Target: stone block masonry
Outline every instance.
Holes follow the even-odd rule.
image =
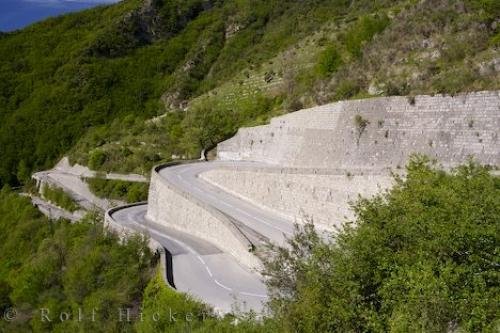
[[[421,153],[436,159],[447,168],[463,163],[471,156],[481,163],[498,166],[500,162],[498,139],[500,124],[500,93],[495,91],[446,96],[389,97],[339,102],[296,112],[272,119],[269,125],[240,129],[236,136],[218,145],[218,158],[222,160],[266,162],[253,169],[233,163],[227,168],[212,170],[200,176],[215,185],[265,209],[271,210],[298,222],[311,219],[319,225],[330,229],[353,217],[349,204],[359,196],[370,196],[392,185],[388,171],[403,168],[412,153]],[[170,183],[158,173],[159,168],[152,171],[147,215],[149,219],[211,242],[246,266],[255,267],[259,265],[257,257],[250,252],[252,245],[230,217]]]
[[[315,173],[311,170],[276,168],[235,167],[214,169],[200,174],[201,178],[226,191],[258,206],[279,214],[292,221],[300,223],[312,220],[317,226],[329,228],[338,227],[347,220],[353,220],[354,216],[350,204],[358,199],[358,195],[369,197],[380,192],[393,184],[393,178],[387,174],[376,174],[346,173],[338,170],[326,171],[322,173]]]
[[[172,185],[164,178],[160,176],[155,168],[152,173],[149,192],[147,218],[160,224],[185,232],[214,244],[223,251],[230,254],[246,267],[253,268],[259,268],[260,264],[256,256],[251,252],[253,245],[243,234],[228,217],[210,206],[198,200],[190,194],[178,189]]]
[[[384,97],[360,100],[338,102],[295,112],[279,117],[273,118],[269,125],[240,129],[236,136],[218,145],[218,158],[222,160],[244,160],[265,162],[282,166],[297,167],[355,169],[366,169],[403,168],[412,153],[421,153],[439,161],[445,167],[451,167],[462,163],[472,156],[481,163],[496,166],[500,164],[499,136],[500,120],[500,91],[485,91],[449,96]]]
[[[500,123],[500,91],[486,91],[453,96],[386,97],[339,102],[303,110],[272,119],[269,125],[240,129],[236,136],[218,145],[217,150],[219,160],[254,161],[267,163],[276,166],[267,168],[223,168],[203,173],[201,177],[219,187],[255,204],[298,222],[311,219],[320,226],[334,227],[354,217],[349,203],[357,199],[358,195],[369,197],[391,186],[392,182],[389,172],[404,168],[411,154],[418,153],[427,155],[447,168],[464,163],[470,157],[481,163],[499,167],[500,161],[499,135]]]

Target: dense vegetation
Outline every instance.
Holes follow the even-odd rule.
[[[51,221],[42,216],[31,204],[29,200],[4,188],[0,193],[0,311],[2,315],[8,308],[15,308],[17,312],[16,319],[10,322],[4,316],[0,321],[0,331],[5,332],[49,331],[64,332],[75,331],[95,332],[130,331],[132,323],[120,322],[118,308],[137,308],[141,300],[143,290],[152,274],[154,259],[142,237],[131,238],[121,244],[117,237],[105,231],[97,216],[90,216],[80,223],[72,224],[66,221]],[[71,320],[60,322],[59,315],[62,311],[71,314]],[[42,320],[42,309],[49,309],[48,318],[53,321]],[[76,321],[80,308],[86,319],[81,322]],[[90,320],[94,307],[96,311],[95,323]]]
[[[495,68],[495,51],[498,47],[498,2],[490,0],[441,1],[346,1],[342,0],[288,1],[206,1],[198,0],[150,1],[126,0],[119,3],[47,20],[20,31],[2,35],[0,43],[0,145],[3,154],[0,163],[0,184],[18,184],[30,171],[49,167],[81,139],[72,159],[90,163],[90,154],[97,154],[95,167],[103,170],[107,168],[149,171],[149,165],[176,157],[197,155],[202,148],[210,148],[214,142],[229,135],[239,126],[266,120],[267,113],[295,110],[303,106],[344,98],[363,97],[372,94],[404,94],[448,92],[498,88],[498,72]],[[118,152],[116,133],[126,130],[126,122],[140,122],[169,110],[184,108],[191,103],[193,111],[171,117],[157,130],[163,133],[160,144],[141,138],[149,135],[138,126],[135,134]],[[267,102],[249,108],[257,95]],[[205,130],[210,125],[218,134],[206,136]],[[213,116],[197,115],[214,108]]]
[[[356,226],[348,225],[328,242],[322,241],[309,224],[291,241],[291,249],[280,249],[277,256],[268,262],[269,287],[272,293],[271,309],[281,330],[289,332],[450,332],[497,332],[500,326],[500,282],[498,273],[500,233],[500,178],[489,175],[487,170],[474,164],[465,165],[450,173],[434,168],[422,159],[415,159],[409,165],[406,180],[398,179],[397,184],[392,190],[373,199],[357,201],[354,208],[357,215]]]
[[[145,123],[141,118],[127,118],[127,123],[134,123],[132,131],[126,131],[118,121],[90,131],[72,151],[72,158],[82,164],[88,163],[96,153],[104,163],[94,166],[103,170],[149,172],[151,165],[172,159],[198,157],[201,149],[210,149],[213,144],[232,135],[237,128],[266,122],[270,116],[336,100],[384,95],[412,95],[424,93],[453,93],[485,89],[497,89],[500,85],[500,73],[496,67],[498,26],[494,21],[500,11],[496,3],[489,1],[465,1],[462,5],[444,0],[440,1],[400,1],[371,3],[355,2],[348,13],[342,11],[341,2],[330,2],[331,8],[325,8],[331,17],[308,22],[312,31],[304,39],[300,33],[295,33],[295,38],[283,38],[260,46],[256,53],[270,55],[268,60],[257,58],[246,64],[233,59],[224,66],[237,66],[238,71],[227,77],[227,82],[203,86],[211,90],[197,98],[186,97],[189,105],[189,112],[168,116],[153,123]],[[266,25],[264,35],[274,36],[274,29],[299,29],[302,25],[282,27],[288,21],[306,19],[289,9],[285,17]],[[228,47],[245,33],[250,33],[245,29],[241,29],[228,39]],[[203,82],[208,82],[220,67],[214,66]],[[173,95],[167,91],[163,99],[171,105]],[[226,24],[227,29],[235,26],[233,20]]]
[[[0,144],[3,156],[0,162],[0,182],[13,184],[18,181],[16,171],[21,163],[31,169],[48,167],[62,154],[69,150],[76,140],[93,127],[130,115],[139,115],[143,120],[166,110],[159,100],[162,96],[167,105],[176,106],[216,84],[247,64],[268,58],[301,35],[294,35],[317,27],[317,21],[327,19],[320,16],[328,2],[298,4],[292,0],[279,2],[255,1],[249,2],[184,0],[144,2],[137,0],[127,0],[115,5],[93,9],[48,20],[20,31],[4,35],[0,40]],[[230,39],[225,38],[226,21],[231,21],[245,29]],[[301,17],[309,17],[311,23],[297,25],[289,23],[299,19],[299,12]],[[345,11],[347,6],[340,5],[337,11]],[[295,31],[280,31],[289,26]],[[264,34],[269,25],[272,33]]]
[[[96,178],[89,178],[85,180],[89,185],[90,190],[99,197],[124,201],[128,203],[140,202],[141,201],[146,201],[148,196],[149,183],[132,182],[119,180],[110,180],[98,177]]]
[[[5,188],[0,191],[0,332],[36,332],[177,332],[192,329],[208,332],[219,331],[234,332],[233,318],[217,319],[210,308],[168,287],[158,274],[154,274],[155,258],[146,245],[146,240],[141,237],[131,237],[124,241],[104,229],[99,217],[91,214],[75,225],[63,220],[53,221],[47,219],[24,197]],[[248,317],[239,328],[256,332],[260,326]],[[139,320],[142,311],[144,320]],[[154,319],[158,312],[159,320]]]
[[[441,171],[422,159],[415,159],[409,164],[407,178],[397,178],[397,185],[391,190],[372,199],[361,199],[354,206],[357,215],[355,228],[351,223],[328,239],[320,238],[311,223],[298,229],[288,248],[275,248],[266,262],[267,283],[271,294],[270,316],[258,321],[250,315],[216,319],[208,307],[170,289],[158,275],[152,279],[152,257],[141,238],[132,238],[122,243],[115,237],[103,231],[102,224],[93,216],[77,224],[49,221],[41,216],[28,201],[5,189],[0,192],[0,311],[14,307],[17,311],[17,321],[0,320],[0,330],[8,332],[53,330],[58,331],[78,330],[102,332],[119,331],[158,332],[362,332],[445,332],[451,329],[461,332],[497,332],[500,322],[498,264],[500,237],[500,179],[489,174],[487,169],[471,163],[450,172]],[[74,315],[81,307],[87,314],[97,308],[97,321],[42,322],[39,308],[48,308],[55,313],[66,311]],[[119,312],[114,310],[128,307],[132,309],[130,322],[119,320]]]
[[[79,209],[78,204],[74,201],[72,197],[67,194],[63,189],[46,185],[43,185],[41,192],[43,198],[52,203],[68,211],[73,212]]]

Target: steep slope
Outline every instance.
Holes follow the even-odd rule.
[[[494,2],[469,1],[460,3],[447,1],[404,2],[393,2],[391,6],[377,8],[360,17],[358,10],[343,16],[332,16],[305,38],[300,38],[268,60],[258,65],[250,63],[206,93],[189,101],[189,112],[173,114],[145,123],[140,119],[127,118],[127,126],[117,123],[97,129],[81,140],[73,151],[73,158],[82,164],[89,163],[94,167],[105,170],[148,172],[153,164],[178,158],[197,157],[201,149],[206,149],[233,135],[239,127],[265,123],[272,116],[340,99],[355,99],[375,96],[406,95],[467,92],[500,87],[500,56],[498,50],[498,5]]]
[[[498,88],[498,3],[490,0],[445,1],[348,1],[340,0],[292,1],[126,0],[116,4],[47,20],[21,31],[0,36],[0,145],[2,152],[0,163],[0,183],[16,184],[29,178],[30,171],[49,167],[80,140],[78,147],[74,149],[73,159],[100,169],[145,172],[152,164],[178,156],[194,156],[232,134],[239,126],[264,121],[268,115],[341,98],[362,97],[372,93],[391,95],[407,93],[491,89]],[[188,105],[193,113],[170,115],[158,125],[150,126],[144,120]],[[147,136],[151,128],[165,135]],[[426,69],[418,63],[420,58],[426,61]],[[467,44],[463,52],[459,41]]]
[[[20,178],[26,177],[26,170],[52,164],[55,158],[70,147],[90,127],[108,122],[118,115],[135,114],[153,115],[157,98],[165,88],[157,88],[159,73],[155,55],[162,51],[148,48],[148,54],[140,51],[157,40],[169,40],[185,27],[188,22],[204,10],[200,1],[185,6],[173,14],[160,12],[163,7],[154,3],[128,0],[112,6],[103,7],[50,19],[18,32],[3,35],[0,41],[1,68],[0,129],[0,142],[3,154],[0,167],[0,183],[14,183]],[[181,60],[174,57],[169,59],[169,64],[174,65]],[[16,178],[16,170],[22,171]]]

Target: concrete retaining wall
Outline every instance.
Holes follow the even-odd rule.
[[[392,185],[392,177],[387,174],[364,174],[358,173],[348,174],[338,171],[324,171],[320,173],[307,172],[308,170],[279,169],[239,167],[215,169],[201,174],[201,178],[245,200],[298,222],[312,220],[317,225],[332,228],[354,217],[349,203],[357,199],[359,195],[369,197]]]
[[[259,267],[259,261],[252,253],[253,245],[234,224],[230,218],[210,206],[203,203],[187,193],[174,187],[165,179],[158,174],[159,169],[155,168],[152,173],[149,192],[147,218],[151,219],[157,223],[179,230],[208,241],[216,245],[223,251],[232,255],[241,263],[246,266],[252,268]]]
[[[303,110],[272,119],[269,125],[240,129],[236,136],[218,145],[218,158],[222,160],[247,160],[260,161],[284,166],[351,169],[374,169],[404,167],[411,153],[422,153],[436,159],[445,167],[453,166],[464,162],[469,156],[473,156],[483,164],[500,165],[499,137],[500,119],[500,91],[487,91],[454,96],[417,96],[413,99],[405,97],[385,97],[351,101],[344,101]],[[369,123],[362,131],[356,119],[357,114],[363,120],[367,120]]]

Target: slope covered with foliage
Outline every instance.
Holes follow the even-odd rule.
[[[160,1],[125,0],[118,4],[54,18],[17,32],[0,36],[0,145],[2,152],[0,163],[0,182],[5,183],[17,183],[17,171],[21,165],[30,169],[48,167],[62,154],[68,151],[79,137],[95,126],[110,123],[113,119],[133,115],[146,119],[165,110],[160,98],[170,107],[177,107],[190,97],[195,96],[217,84],[248,63],[263,61],[276,53],[281,48],[317,26],[319,21],[324,21],[327,7],[341,13],[348,9],[345,5],[334,6],[328,1],[298,3],[294,1],[269,2],[265,1]],[[231,21],[242,31],[229,39],[230,29],[226,23]],[[292,24],[304,18],[300,25]]]
[[[395,187],[386,193],[369,200],[359,200],[354,208],[357,215],[356,227],[348,225],[328,242],[322,241],[310,225],[293,238],[289,249],[280,249],[275,257],[267,263],[267,273],[272,294],[271,309],[283,331],[296,332],[497,332],[500,327],[500,282],[498,273],[500,234],[500,178],[491,176],[486,169],[473,164],[463,166],[450,173],[435,168],[421,159],[415,159],[408,165],[408,174],[405,180],[399,179]]]
[[[148,172],[152,165],[172,159],[198,157],[201,149],[209,149],[216,143],[234,134],[237,128],[266,122],[271,116],[337,100],[390,95],[407,95],[464,92],[500,88],[500,77],[498,32],[500,10],[496,1],[460,1],[393,1],[389,3],[355,1],[346,12],[325,8],[330,17],[308,23],[314,27],[307,36],[295,33],[293,40],[288,37],[276,40],[271,48],[265,43],[256,52],[270,55],[268,60],[258,58],[236,66],[233,73],[223,81],[203,86],[210,91],[181,103],[189,106],[189,112],[167,116],[154,122],[144,123],[142,119],[126,118],[131,130],[117,121],[92,131],[80,141],[72,152],[73,159],[83,164],[88,163],[95,154],[103,157],[97,169],[141,172]],[[288,11],[286,19],[266,25],[263,38],[273,36],[275,28],[287,24],[288,29],[296,29],[289,26],[295,18],[293,12]],[[238,40],[247,29],[239,29],[229,40]],[[209,82],[218,67],[214,65],[203,82]],[[329,2],[336,9],[342,8],[340,2]],[[231,67],[237,59],[232,59],[225,66]],[[297,20],[309,19],[298,14]],[[167,100],[171,102],[171,95],[167,94]]]
[[[149,183],[136,182],[132,182],[120,180],[112,180],[98,177],[96,178],[87,178],[86,181],[89,185],[89,189],[98,197],[111,199],[124,201],[130,203],[145,201],[147,200],[149,187]]]
[[[231,135],[240,126],[264,121],[271,115],[337,99],[383,95],[465,91],[498,88],[498,2],[490,0],[389,1],[305,0],[268,1],[176,0],[125,0],[117,4],[50,19],[16,32],[0,35],[0,42],[0,183],[16,184],[34,169],[47,168],[73,147],[73,160],[88,164],[94,154],[100,154],[96,168],[147,172],[151,165],[177,156],[189,157]],[[169,117],[155,128],[160,135],[151,136],[145,119],[190,105],[190,111]]]
[[[258,320],[251,315],[215,317],[209,307],[169,288],[158,275],[152,279],[152,257],[142,238],[131,238],[121,244],[117,238],[103,231],[102,224],[93,216],[77,224],[46,220],[28,201],[7,189],[0,191],[0,312],[5,315],[0,321],[1,332],[47,331],[138,332],[409,332],[497,332],[500,324],[498,264],[500,205],[500,179],[489,174],[487,169],[471,164],[448,173],[416,159],[408,166],[408,176],[387,193],[369,200],[360,200],[355,206],[357,227],[348,226],[328,239],[319,238],[311,225],[299,229],[287,248],[276,248],[266,263],[265,272],[270,293],[269,316]],[[42,320],[41,309],[48,309],[52,322]],[[71,319],[62,322],[58,317],[62,312],[70,314]],[[131,310],[130,321],[125,319],[127,307]],[[83,315],[82,321],[76,320],[80,310]],[[95,322],[91,319],[93,308],[96,314]]]
[[[0,321],[0,332],[45,332],[49,331],[64,332],[72,331],[113,332],[130,330],[132,323],[120,321],[119,310],[129,308],[137,310],[142,298],[142,293],[153,272],[154,258],[141,237],[134,237],[121,244],[118,238],[104,230],[102,224],[96,216],[90,216],[76,225],[65,221],[51,221],[45,218],[28,200],[5,188],[0,193],[0,313],[10,313],[9,317],[4,315]],[[70,318],[64,321],[59,320],[62,312],[70,314]],[[79,311],[81,311],[83,320],[78,322]],[[91,320],[94,308],[95,320]]]

